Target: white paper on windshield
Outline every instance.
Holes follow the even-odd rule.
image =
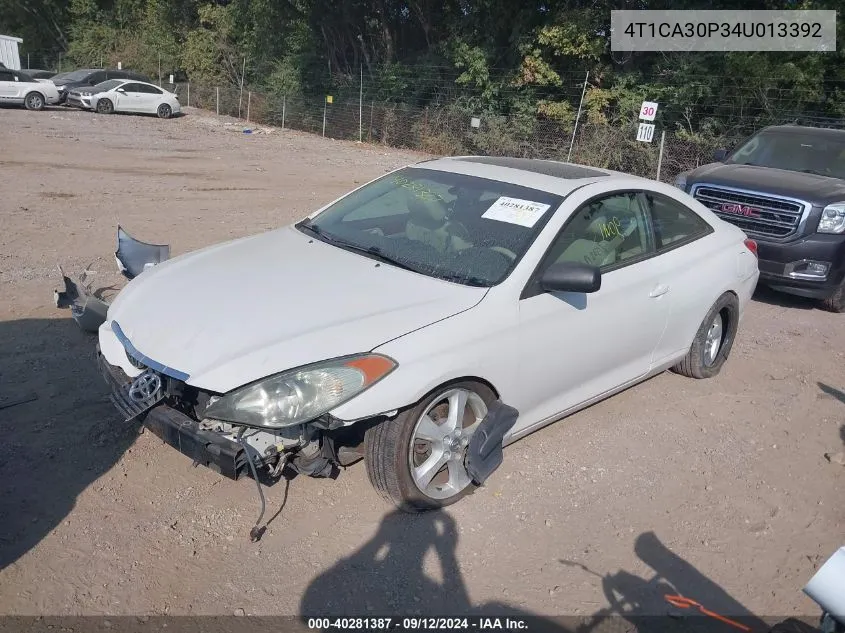
[[[485,212],[481,217],[514,224],[529,228],[533,227],[542,216],[550,207],[550,205],[531,201],[508,197],[499,197]]]

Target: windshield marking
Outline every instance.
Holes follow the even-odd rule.
[[[527,228],[532,228],[544,213],[549,209],[550,205],[510,197],[502,196],[493,203],[481,217],[523,226]]]

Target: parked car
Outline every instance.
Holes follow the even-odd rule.
[[[69,91],[73,88],[94,86],[109,79],[128,79],[146,82],[150,81],[148,77],[132,71],[120,69],[81,69],[55,75],[52,80],[59,90],[61,103],[65,102]]]
[[[126,82],[126,80],[120,79],[109,79],[94,86],[73,88],[67,92],[66,105],[83,109],[91,109],[91,96],[105,92]]]
[[[120,239],[119,253],[138,273],[117,296],[98,332],[98,355],[115,404],[126,419],[142,418],[147,427],[181,452],[231,478],[260,467],[277,477],[284,468],[314,476],[333,476],[338,468],[363,457],[370,480],[383,497],[409,512],[452,504],[484,481],[501,462],[503,445],[667,369],[699,380],[717,375],[726,362],[758,277],[756,246],[746,235],[673,186],[605,170],[543,160],[462,157],[438,159],[401,169],[362,186],[296,224],[159,262],[163,247]],[[225,298],[210,299],[209,288],[226,288]]]
[[[820,300],[825,309],[838,313],[845,312],[845,131],[792,125],[768,127],[757,133],[733,151],[719,150],[714,157],[716,161],[680,175],[675,183],[720,217],[742,229],[759,244],[760,282],[778,291]]]
[[[55,86],[48,80],[37,80],[21,71],[5,69],[0,69],[0,103],[22,105],[30,110],[41,110],[46,104],[55,104],[59,102],[59,95]]]
[[[38,69],[27,69],[23,71],[30,76],[36,79],[50,79],[57,74],[55,71]]]
[[[89,100],[89,107],[101,114],[109,114],[117,112],[156,114],[160,118],[168,118],[181,111],[177,95],[162,89],[150,83],[129,81],[121,81],[117,85],[109,86],[107,90],[93,94],[87,96]],[[80,100],[85,99],[87,95],[80,95]]]

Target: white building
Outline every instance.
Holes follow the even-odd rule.
[[[21,68],[19,53],[19,46],[24,41],[20,38],[4,35],[0,35],[0,62],[9,69],[20,70]]]

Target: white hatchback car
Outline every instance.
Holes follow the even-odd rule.
[[[230,477],[261,467],[277,477],[285,470],[317,476],[333,476],[339,467],[364,458],[371,482],[383,496],[409,512],[449,505],[484,481],[501,462],[503,445],[669,368],[692,378],[712,378],[725,363],[759,276],[755,243],[689,196],[670,185],[613,172],[551,161],[461,156],[434,160],[395,171],[355,190],[295,225],[207,248],[156,264],[158,246],[128,242],[140,273],[119,293],[99,331],[99,358],[114,401],[127,420],[140,417],[151,430],[190,457]]]
[[[35,79],[27,75],[25,71],[12,70],[0,68],[0,103],[22,105],[30,110],[41,110],[46,105],[59,103],[59,94],[55,85],[49,79]]]
[[[97,93],[83,94],[87,91],[80,91],[82,107],[87,107],[101,114],[109,114],[117,112],[155,114],[160,118],[166,119],[182,111],[177,95],[152,84],[133,80],[111,80],[103,83],[108,84],[107,90]]]

